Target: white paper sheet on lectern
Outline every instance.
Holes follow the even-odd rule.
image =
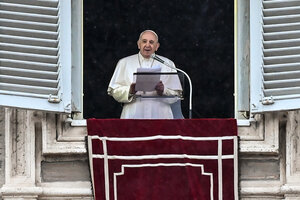
[[[153,91],[155,90],[155,86],[159,83],[160,79],[160,74],[156,74],[161,72],[161,67],[157,66],[155,66],[151,68],[139,68],[137,69],[137,73],[148,73],[146,74],[137,74],[135,78],[136,78],[136,88],[135,86],[136,91]],[[153,75],[150,73],[154,73]]]

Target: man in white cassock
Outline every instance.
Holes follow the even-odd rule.
[[[160,67],[162,72],[176,72],[176,70],[170,68],[152,58],[151,55],[157,51],[159,47],[158,36],[153,30],[146,30],[141,33],[137,42],[139,53],[131,56],[126,57],[120,60],[117,65],[108,87],[108,94],[112,96],[117,101],[123,104],[123,109],[120,118],[129,119],[174,119],[170,105],[179,99],[175,97],[180,97],[182,92],[182,87],[179,80],[178,75],[162,75],[159,82],[155,85],[155,90],[151,91],[136,91],[136,86],[134,73],[136,73],[138,68],[149,68]],[[164,57],[158,56],[166,62],[175,67],[174,62]]]

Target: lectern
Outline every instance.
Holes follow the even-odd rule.
[[[176,72],[156,72],[150,71],[144,72],[138,72],[134,73],[134,80],[136,84],[135,88],[137,92],[135,95],[136,100],[139,101],[150,99],[157,101],[166,102],[164,103],[169,104],[173,114],[174,119],[183,119],[184,117],[181,110],[181,102],[183,99],[184,77]],[[156,94],[155,88],[156,84],[160,81],[169,83],[164,87],[170,87],[175,91],[182,91],[176,94],[170,95],[164,95],[160,96]]]

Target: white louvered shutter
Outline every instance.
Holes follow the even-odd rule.
[[[250,0],[250,39],[251,43],[250,50],[250,65],[251,109],[252,113],[287,110],[300,109],[300,0]]]
[[[70,113],[72,111],[71,106],[71,39],[71,0],[0,0],[0,105],[21,108]]]

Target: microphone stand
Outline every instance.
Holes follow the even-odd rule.
[[[190,78],[188,74],[184,71],[178,68],[171,65],[160,58],[156,55],[152,54],[151,57],[159,62],[172,69],[182,72],[187,78],[189,82],[190,91],[189,98],[189,119],[192,119],[192,83]]]

